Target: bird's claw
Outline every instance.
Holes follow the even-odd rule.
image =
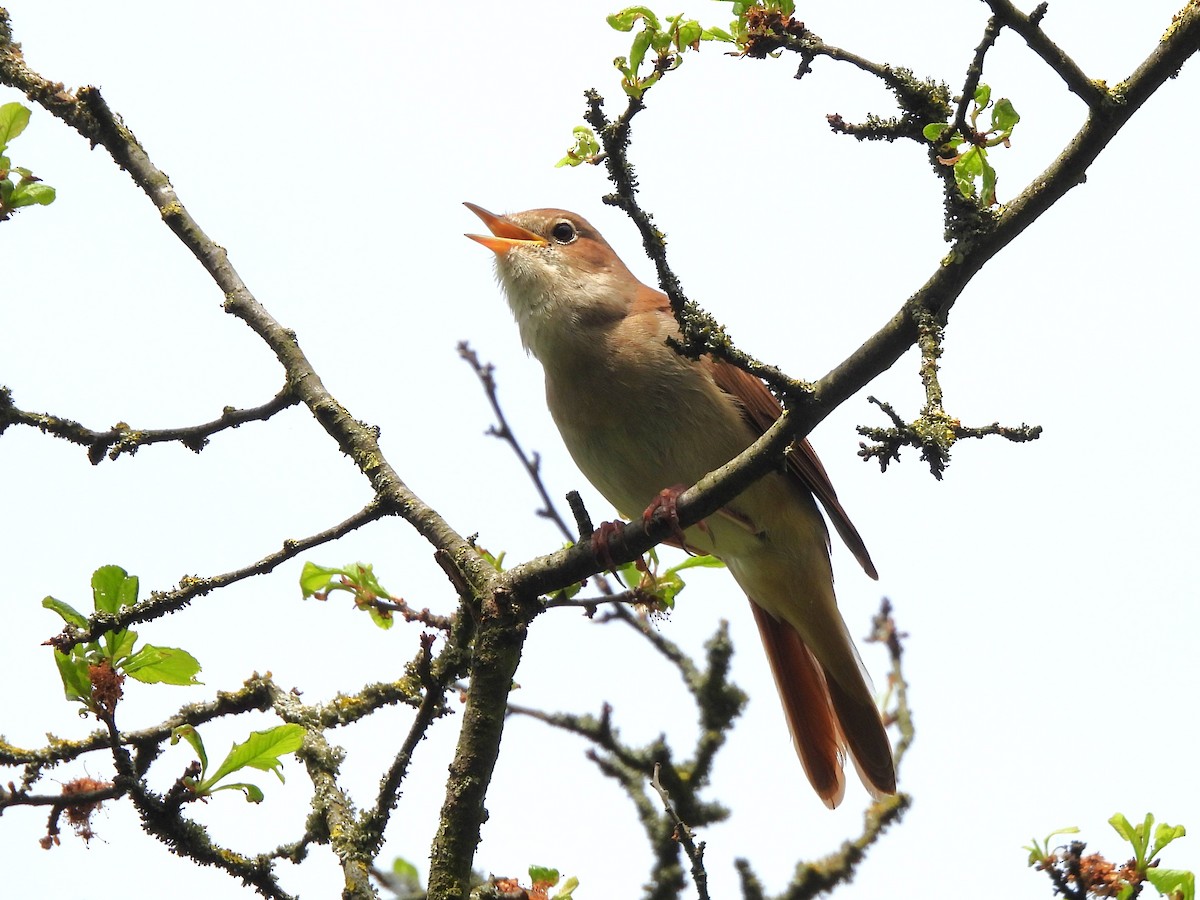
[[[649,526],[660,513],[670,526],[673,536],[678,542],[680,547],[689,553],[693,553],[687,543],[686,537],[680,523],[677,509],[679,496],[686,491],[687,486],[681,484],[662,489],[642,514],[643,526]],[[707,532],[707,524],[702,520],[696,526],[702,531]]]
[[[612,540],[622,537],[626,523],[619,521],[604,521],[591,534],[590,539],[593,552],[607,570],[620,580],[616,572],[616,565],[612,555]]]

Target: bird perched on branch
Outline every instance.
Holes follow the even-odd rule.
[[[567,447],[583,474],[624,516],[663,508],[671,515],[677,494],[744,450],[780,416],[781,407],[763,383],[730,363],[709,357],[693,360],[680,355],[667,341],[681,336],[665,295],[639,282],[595,229],[578,214],[545,208],[500,217],[468,202],[492,234],[468,236],[495,252],[497,273],[519,327],[522,344],[544,365],[547,403]],[[869,576],[878,577],[864,544],[840,503],[824,469],[807,440],[788,451],[786,471],[768,473],[705,522],[681,533],[686,548],[720,557],[748,596],[778,688],[795,747],[811,784],[827,806],[835,807],[844,795],[843,758],[848,753],[868,790],[875,795],[895,793],[895,776],[890,745],[864,671],[835,600],[827,528],[817,501]]]

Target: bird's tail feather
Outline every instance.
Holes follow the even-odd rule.
[[[844,794],[843,762],[848,749],[863,783],[874,796],[895,793],[895,778],[890,746],[881,718],[864,680],[853,690],[848,690],[829,676],[795,629],[789,624],[774,617],[751,599],[751,605],[779,692],[794,744],[809,781],[824,803],[831,808],[837,807]]]

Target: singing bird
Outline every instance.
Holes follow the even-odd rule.
[[[544,367],[548,408],[574,461],[588,479],[623,516],[655,508],[666,492],[689,486],[745,449],[781,415],[780,405],[762,382],[725,361],[706,356],[694,361],[681,356],[667,342],[680,334],[665,295],[639,282],[596,230],[583,217],[559,209],[538,209],[500,217],[468,202],[492,234],[468,236],[496,253],[496,270],[526,348]],[[720,557],[747,595],[775,678],[795,747],[811,784],[826,805],[833,809],[844,795],[843,761],[847,750],[865,786],[874,796],[896,792],[890,744],[857,652],[835,603],[828,531],[817,501],[869,576],[878,577],[864,543],[839,502],[825,470],[806,440],[789,450],[786,470],[767,474],[703,524],[686,529],[683,535],[687,548]]]

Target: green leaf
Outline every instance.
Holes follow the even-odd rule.
[[[396,857],[393,861],[389,888],[398,896],[416,895],[422,893],[422,885],[418,870],[412,863],[400,857]]]
[[[954,167],[954,176],[960,191],[965,198],[975,197],[974,179],[979,174],[980,164],[979,148],[971,147],[960,156]]]
[[[46,206],[52,203],[56,197],[56,192],[54,188],[41,182],[23,182],[18,184],[9,204],[14,209],[27,206],[38,205]]]
[[[504,572],[503,564],[507,551],[503,551],[498,555],[494,555],[485,549],[477,546],[475,551],[490,564],[497,572]]]
[[[1169,844],[1178,838],[1186,836],[1186,829],[1183,825],[1171,826],[1164,822],[1159,824],[1154,833],[1154,843],[1151,855],[1156,856]]]
[[[371,565],[358,562],[339,568],[323,567],[306,561],[301,574],[300,584],[304,598],[316,595],[322,600],[330,591],[339,590],[350,592],[357,606],[367,611],[377,626],[386,629],[391,628],[395,621],[391,611],[379,608],[378,600],[391,600],[391,596],[378,580]]]
[[[1020,116],[1015,110],[1010,100],[1005,98],[997,101],[991,116],[992,129],[1004,133],[1010,133],[1020,120]]]
[[[616,30],[624,32],[630,32],[639,19],[644,19],[648,27],[654,30],[660,29],[660,23],[656,16],[647,6],[632,6],[606,17],[607,23]]]
[[[683,23],[678,27],[675,40],[677,48],[682,51],[686,48],[691,47],[699,43],[704,32],[704,30],[697,20],[691,20]]]
[[[1196,894],[1196,878],[1193,872],[1185,870],[1164,869],[1159,867],[1151,867],[1146,869],[1145,876],[1158,891],[1161,895],[1169,897],[1173,900],[1195,900]]]
[[[389,630],[395,625],[395,617],[391,610],[385,610],[372,603],[365,606],[372,620],[376,626],[384,630]]]
[[[552,900],[572,900],[573,896],[573,892],[579,884],[579,879],[573,876],[565,881],[560,889],[555,894]]]
[[[565,157],[556,163],[556,167],[561,167],[565,165],[576,166],[586,162],[591,162],[599,154],[601,147],[593,131],[588,126],[576,126],[573,130],[574,144]]]
[[[1134,827],[1124,815],[1117,813],[1108,822],[1121,837],[1130,843],[1134,851],[1135,864],[1139,871],[1143,871],[1150,858],[1148,854],[1150,830],[1153,825],[1154,818],[1151,813],[1147,813],[1145,818],[1141,824]]]
[[[978,84],[973,98],[976,105],[982,108],[987,106],[990,101],[991,93],[991,88],[986,84]]]
[[[273,772],[282,780],[282,764],[279,757],[295,751],[302,745],[305,734],[304,726],[290,723],[262,731],[252,732],[245,742],[233,745],[228,755],[214,774],[199,785],[197,791],[203,795],[212,791],[214,785],[227,775],[246,767]]]
[[[126,658],[132,654],[134,645],[137,639],[137,633],[126,628],[118,631],[106,633],[103,638],[105,648],[104,655],[111,661],[115,663]]]
[[[1120,813],[1115,813],[1108,821],[1111,826],[1116,830],[1119,836],[1125,840],[1132,842],[1134,835],[1134,831],[1133,827],[1126,817]]]
[[[196,752],[201,764],[201,781],[208,767],[208,759],[202,739],[198,732],[191,724],[185,724],[172,729],[171,744],[175,746],[181,738],[187,741]]]
[[[628,76],[631,80],[636,79],[637,73],[644,60],[645,54],[651,43],[652,33],[648,30],[642,30],[634,37],[628,61]]]
[[[91,584],[92,584],[95,610],[115,614],[123,607],[136,603],[138,588],[138,580],[136,576],[128,576],[124,569],[114,564],[98,568],[93,574]]]
[[[982,183],[981,202],[986,208],[996,203],[996,199],[995,190],[997,179],[996,171],[987,160],[985,155],[981,153]]]
[[[0,150],[4,149],[12,140],[24,131],[30,119],[31,110],[17,101],[0,105]]]
[[[979,147],[972,147],[963,154],[960,163],[964,170],[972,177],[977,177],[982,174],[984,163],[984,153]]]
[[[55,612],[61,616],[67,624],[80,628],[85,628],[87,624],[87,618],[68,604],[48,595],[42,602],[42,606]]]
[[[240,790],[244,793],[246,801],[254,803],[260,803],[264,798],[264,792],[257,786],[250,783],[232,783],[211,789],[212,793],[223,790]]]
[[[560,878],[560,874],[558,870],[550,867],[544,867],[532,865],[527,869],[532,883],[552,886],[558,883]]]
[[[164,683],[176,685],[191,685],[200,683],[195,676],[201,669],[200,664],[189,652],[177,648],[159,647],[145,643],[138,651],[123,662],[120,668],[124,673],[135,679],[144,683]]]
[[[691,556],[677,565],[670,568],[668,572],[677,572],[685,569],[697,567],[718,568],[724,568],[724,563],[719,559],[714,556],[708,555],[699,555],[695,556]]]
[[[88,673],[89,664],[85,657],[65,654],[56,649],[53,654],[64,688],[66,699],[74,701],[78,700],[90,705],[91,699],[92,687]]]
[[[927,125],[922,129],[922,133],[925,138],[932,142],[937,141],[948,128],[948,124],[944,122],[935,122]]]
[[[343,569],[322,567],[306,560],[302,570],[300,581],[303,597],[307,598],[319,592],[330,589],[333,585],[333,579],[343,573]]]

